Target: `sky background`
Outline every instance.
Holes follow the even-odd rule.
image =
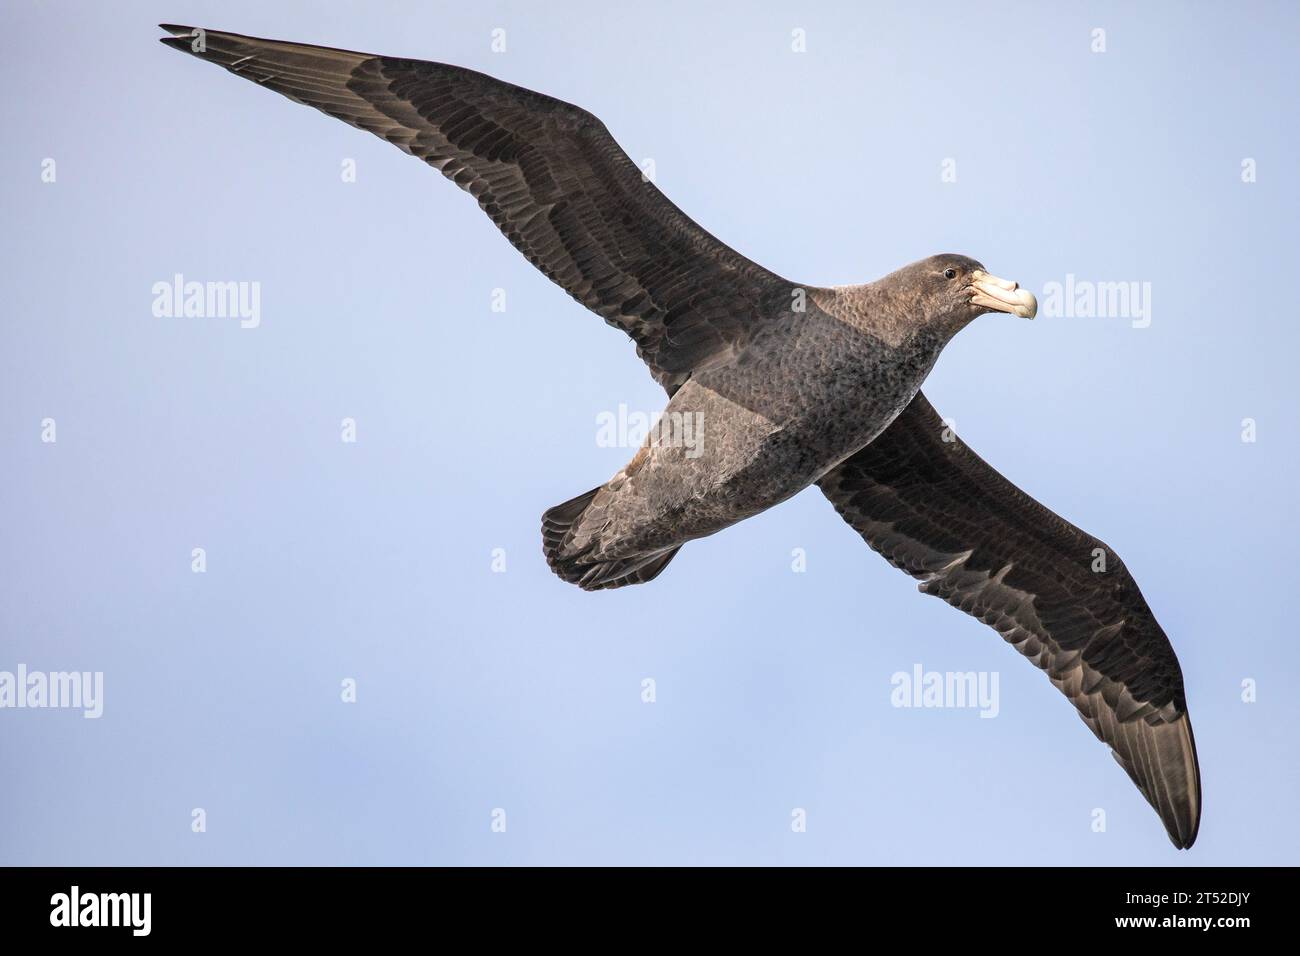
[[[7,0],[1,9],[0,196],[0,669],[103,671],[104,716],[90,721],[74,710],[0,710],[0,864],[1294,864],[1300,862],[1296,591],[1296,240],[1300,12],[1291,4],[901,3],[115,3]],[[1199,843],[1180,854],[1136,789],[1048,681],[989,629],[931,597],[869,550],[816,490],[684,550],[652,585],[589,595],[554,578],[539,552],[541,511],[608,479],[634,452],[595,441],[601,412],[659,410],[665,399],[624,339],[533,270],[462,191],[384,142],[158,44],[159,20],[455,63],[574,102],[598,114],[635,161],[654,158],[660,189],[709,231],[774,272],[809,285],[866,282],[933,252],[963,252],[1031,289],[1076,278],[1151,283],[1151,320],[984,316],[946,348],[924,391],[980,455],[1039,500],[1118,549],[1172,640],[1182,664],[1205,785]],[[913,668],[998,673],[1001,713],[893,708],[890,676]],[[261,327],[231,319],[154,317],[152,286],[174,276],[261,283]],[[57,443],[41,442],[42,419],[56,419]],[[207,573],[190,571],[194,547],[206,549]],[[493,29],[506,29],[507,52],[491,52]],[[357,703],[340,700],[345,678],[357,681]]]

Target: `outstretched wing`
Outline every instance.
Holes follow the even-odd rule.
[[[655,377],[671,394],[693,371],[727,359],[743,346],[758,320],[788,304],[792,285],[728,248],[687,217],[646,179],[597,118],[577,107],[473,71],[444,64],[379,56],[166,24],[163,44],[196,56],[385,139],[432,166],[471,194],[516,248],[575,299],[630,336]]]
[[[1124,565],[1109,547],[1057,516],[1005,479],[952,434],[921,393],[876,440],[824,476],[818,484],[841,515],[888,561],[921,581],[920,591],[937,596],[991,626],[1039,668],[1070,699],[1088,726],[1106,744],[1159,815],[1176,847],[1189,848],[1197,836],[1201,805],[1199,770],[1179,664],[1168,640]],[[1094,571],[1094,548],[1104,551],[1105,571]]]

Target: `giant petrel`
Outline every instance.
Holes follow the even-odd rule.
[[[567,103],[458,67],[166,24],[162,42],[377,135],[429,164],[470,193],[515,247],[576,300],[625,333],[670,398],[662,421],[627,465],[606,483],[544,512],[542,528],[545,559],[560,577],[590,591],[646,582],[660,574],[682,545],[768,509],[814,483],[873,549],[921,582],[920,587],[992,626],[1063,691],[1156,810],[1176,847],[1189,848],[1197,836],[1201,805],[1199,771],[1178,659],[1131,576],[1109,548],[1021,492],[952,434],[919,389],[947,341],[977,316],[993,310],[1033,318],[1034,296],[963,255],[936,255],[865,285],[826,288],[790,282],[745,258],[700,228],[649,182],[595,116]],[[705,441],[684,441],[684,423],[703,423]],[[1097,548],[1109,559],[1104,572],[1094,571]]]

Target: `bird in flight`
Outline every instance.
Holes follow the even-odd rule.
[[[815,483],[866,543],[936,596],[986,623],[1046,674],[1113,754],[1160,817],[1174,846],[1187,849],[1197,837],[1201,806],[1199,770],[1178,658],[1130,574],[1112,549],[1049,510],[1009,482],[955,436],[919,389],[945,344],[975,317],[992,311],[1033,318],[1034,296],[964,255],[936,254],[868,284],[829,288],[790,282],[737,253],[705,231],[668,200],[623,151],[600,120],[578,107],[465,68],[165,24],[162,42],[390,141],[466,189],[517,249],[569,295],[626,334],[670,400],[659,423],[630,461],[608,482],[544,512],[541,530],[546,561],[559,577],[589,591],[649,582],[662,572],[683,544],[756,515]],[[684,434],[700,422],[703,436]]]

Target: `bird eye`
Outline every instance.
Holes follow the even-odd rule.
[[[956,278],[956,270],[952,268],[948,268],[943,273],[945,278],[950,280]]]

